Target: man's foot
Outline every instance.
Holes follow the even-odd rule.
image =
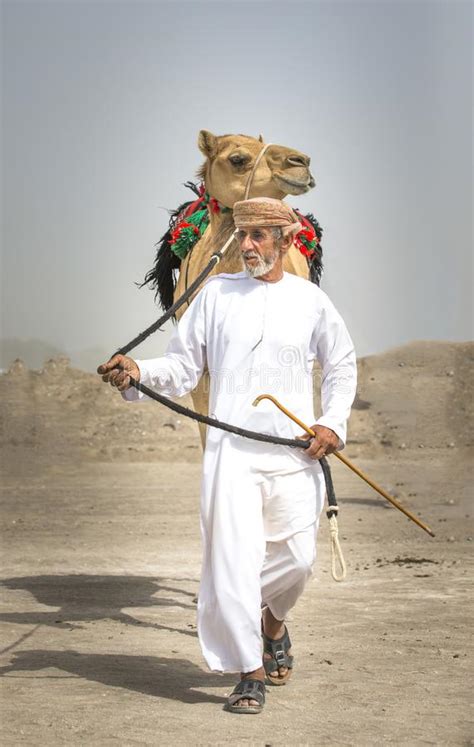
[[[241,674],[241,680],[229,697],[226,706],[226,710],[236,713],[261,713],[265,700],[265,669],[262,667],[255,671]]]
[[[267,606],[264,610],[262,618],[262,634],[264,645],[263,661],[266,673],[267,680],[274,685],[282,685],[286,683],[290,677],[292,672],[293,658],[290,654],[291,652],[291,642],[284,622],[276,619]]]

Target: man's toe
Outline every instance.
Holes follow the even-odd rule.
[[[237,701],[235,705],[243,709],[250,707],[257,706],[260,704],[257,701],[253,700],[246,699],[242,699],[242,700]]]

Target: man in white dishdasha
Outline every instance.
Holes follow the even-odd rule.
[[[198,633],[203,654],[211,670],[240,672],[241,680],[227,700],[226,709],[238,713],[261,713],[265,700],[265,684],[286,684],[293,670],[290,637],[284,619],[303,591],[315,560],[316,534],[325,495],[325,485],[319,458],[345,446],[346,426],[356,389],[356,362],[353,344],[343,321],[326,294],[313,283],[283,271],[283,259],[301,226],[291,208],[282,201],[261,197],[235,203],[234,217],[244,270],[236,274],[221,274],[209,278],[180,320],[163,357],[137,361],[119,354],[97,368],[103,379],[119,389],[127,401],[139,401],[146,397],[130,385],[130,376],[166,396],[181,396],[193,390],[206,367],[210,374],[210,416],[253,431],[290,438],[302,437],[296,425],[267,400],[254,409],[251,404],[260,393],[271,393],[304,422],[314,422],[312,367],[316,358],[322,369],[321,397],[322,415],[311,428],[317,433],[306,450],[253,441],[210,427],[207,432],[201,491],[201,524],[203,544],[203,563],[198,605]]]

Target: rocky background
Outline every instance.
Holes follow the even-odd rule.
[[[121,397],[97,376],[70,367],[67,357],[49,359],[40,370],[28,370],[20,360],[14,361],[7,372],[0,376],[1,448],[9,459],[22,458],[25,451],[31,459],[102,461],[166,461],[176,459],[199,462],[202,456],[196,424],[153,402],[141,403],[137,406],[124,403]],[[413,449],[441,450],[452,449],[463,456],[473,444],[472,425],[474,412],[473,373],[474,343],[415,342],[388,352],[358,359],[358,392],[351,417],[347,452],[348,456],[369,455],[376,457]],[[184,398],[179,401],[192,408],[191,398]],[[315,379],[317,391],[318,370]]]

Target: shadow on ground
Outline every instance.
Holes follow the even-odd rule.
[[[177,628],[137,619],[122,609],[137,607],[141,610],[160,607],[177,607],[194,612],[196,608],[193,600],[196,592],[166,584],[166,579],[142,576],[94,575],[45,575],[9,578],[1,580],[1,585],[9,590],[29,592],[42,605],[58,608],[54,611],[46,611],[10,612],[0,613],[0,621],[18,624],[77,627],[82,627],[74,623],[88,622],[106,619],[130,625],[169,631],[195,637],[197,632],[188,628]],[[197,584],[193,579],[174,579],[172,583]],[[167,592],[168,596],[155,596],[163,591]]]
[[[108,686],[121,688],[156,697],[166,698],[192,704],[205,702],[224,703],[226,698],[199,692],[193,688],[226,687],[236,679],[202,671],[199,667],[186,659],[106,654],[84,654],[69,650],[64,651],[50,650],[31,650],[14,653],[12,662],[7,666],[0,668],[0,676],[11,678],[13,673],[38,671],[52,668],[66,672],[71,675]],[[44,673],[41,678],[57,678],[57,676]],[[20,675],[22,679],[26,676]]]

